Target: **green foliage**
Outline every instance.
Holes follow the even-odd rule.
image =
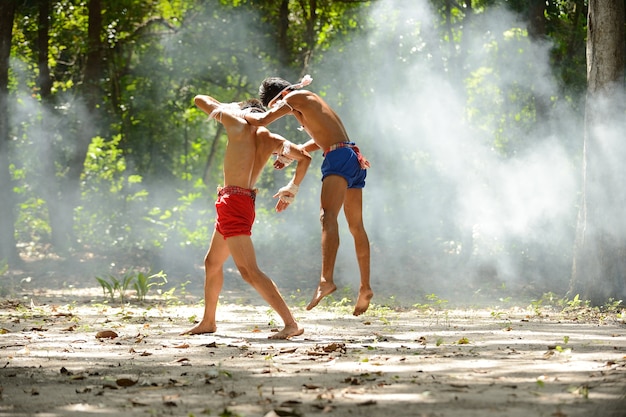
[[[129,288],[133,288],[138,301],[143,302],[148,294],[151,288],[163,286],[167,283],[167,276],[161,271],[157,273],[149,275],[142,272],[132,273],[128,273],[119,278],[111,273],[105,277],[96,277],[97,282],[100,284],[104,294],[112,301],[119,297],[120,304],[126,302],[126,293]]]
[[[543,92],[538,80],[509,80],[511,66],[536,75],[536,58],[529,53],[532,40],[524,25],[485,32],[479,46],[466,42],[478,16],[500,6],[512,7],[523,16],[527,14],[529,2],[496,0],[473,1],[465,5],[441,0],[430,0],[439,20],[427,27],[425,21],[406,22],[402,9],[391,10],[384,18],[391,29],[378,37],[370,36],[375,25],[368,13],[385,2],[317,2],[315,11],[311,3],[289,0],[285,14],[280,2],[208,0],[102,1],[104,50],[99,61],[102,72],[97,89],[102,92],[94,109],[84,109],[85,63],[91,58],[88,38],[90,2],[63,0],[52,2],[48,62],[52,82],[51,97],[41,97],[37,9],[33,2],[19,2],[11,53],[10,93],[18,114],[11,131],[11,145],[20,162],[10,166],[18,202],[15,234],[21,245],[51,243],[53,231],[66,231],[51,214],[56,203],[69,218],[78,244],[94,252],[145,250],[151,252],[204,248],[212,231],[214,189],[222,180],[223,132],[191,103],[195,94],[208,93],[226,103],[256,95],[259,81],[271,73],[295,80],[304,72],[314,73],[319,67],[354,66],[345,80],[334,74],[324,74],[326,84],[315,84],[316,90],[340,106],[346,103],[346,90],[369,100],[383,87],[395,97],[408,85],[421,83],[419,64],[426,62],[438,73],[450,74],[449,81],[466,96],[466,122],[474,137],[504,158],[510,158],[532,145],[533,129],[559,105],[574,105],[585,88],[585,17],[577,2],[549,1],[545,12],[546,36],[554,47],[548,50],[560,91]],[[432,176],[439,164],[426,149],[409,149],[384,168],[386,185],[404,195],[421,195],[438,180]],[[442,226],[433,239],[410,228],[386,231],[402,245],[417,248],[407,259],[385,267],[393,276],[440,254],[439,249],[448,243],[459,248],[463,232],[445,230],[449,213],[440,213]],[[299,252],[318,244],[318,236],[292,239],[281,218],[273,214],[270,206],[259,205],[256,227],[272,242],[297,243]],[[405,69],[401,79],[376,79],[380,72],[360,70],[373,64]],[[272,172],[264,173],[258,186],[263,190],[273,190],[286,176]],[[358,52],[362,61],[346,60],[353,40],[363,35],[370,44]],[[402,207],[391,199],[380,199],[385,217],[402,217]],[[495,255],[523,252],[514,243],[499,241],[489,248]],[[118,297],[124,282],[104,277],[102,287],[113,298]],[[415,179],[396,184],[395,168],[403,175],[406,165],[419,167]],[[448,302],[433,295],[415,307],[439,310]],[[80,131],[92,125],[97,133],[85,144]],[[589,307],[577,299],[567,301],[570,312]],[[276,128],[297,137],[291,120]],[[327,299],[341,306],[350,302],[349,296]],[[487,52],[478,63],[470,59],[479,53]],[[537,313],[547,303],[538,300],[535,305]],[[307,263],[307,256],[294,256],[298,262]],[[267,191],[261,191],[258,201],[265,201]],[[439,195],[424,198],[447,199]]]
[[[103,289],[103,293],[109,297],[111,301],[115,301],[116,295],[119,299],[120,303],[124,303],[126,298],[126,292],[131,284],[132,280],[135,278],[133,275],[127,274],[120,278],[113,275],[109,275],[108,277],[96,277],[96,279]]]
[[[534,83],[523,80],[507,82],[502,79],[507,76],[499,70],[502,66],[522,64],[528,66],[527,73],[532,74],[533,61],[522,59],[525,50],[530,49],[530,40],[526,31],[519,28],[512,28],[499,36],[493,36],[489,41],[487,48],[489,59],[484,65],[472,71],[465,81],[468,99],[466,108],[468,120],[484,133],[484,137],[492,141],[492,146],[504,156],[512,156],[527,145],[526,141],[529,135],[536,126],[538,95]],[[507,51],[517,51],[518,56],[507,55]]]
[[[148,275],[141,272],[137,273],[137,274],[133,283],[133,287],[136,291],[136,295],[139,301],[144,301],[148,293],[152,287],[165,285],[167,282],[167,277],[161,270],[159,273]]]
[[[103,246],[126,248],[144,245],[136,231],[140,225],[136,223],[136,217],[146,210],[148,191],[142,187],[142,177],[127,170],[126,160],[122,150],[118,147],[122,135],[118,135],[108,142],[100,137],[95,137],[90,144],[81,178],[82,198],[83,205],[77,209],[77,231],[79,239],[84,243],[94,247]]]
[[[413,307],[424,310],[430,310],[428,309],[438,310],[443,310],[448,303],[448,300],[443,299],[433,293],[430,294],[426,294],[423,298],[428,302],[424,303],[417,303],[413,305]]]
[[[592,306],[590,301],[582,299],[578,293],[571,300],[568,296],[560,297],[551,291],[543,294],[540,298],[531,301],[529,308],[534,312],[535,316],[543,316],[546,311],[557,311],[565,317],[572,319],[598,320],[602,321],[613,315],[619,317],[625,310],[622,300],[617,300],[613,298],[609,298],[605,304],[601,306]]]

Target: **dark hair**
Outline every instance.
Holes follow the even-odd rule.
[[[270,102],[273,99],[286,88],[290,87],[292,84],[284,79],[277,77],[271,77],[264,79],[259,88],[259,97],[263,105],[263,106],[267,107]]]
[[[259,99],[253,98],[252,98],[245,101],[240,104],[240,108],[243,110],[250,109],[251,112],[264,112],[265,110],[262,103]]]

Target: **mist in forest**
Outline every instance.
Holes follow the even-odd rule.
[[[463,62],[448,62],[446,73],[442,70],[446,56],[439,56],[441,35],[433,25],[435,19],[426,2],[388,1],[375,3],[370,15],[377,22],[377,29],[336,55],[325,58],[323,66],[316,69],[311,87],[333,85],[327,92],[328,102],[341,101],[343,106],[337,108],[351,136],[372,163],[364,193],[364,215],[372,246],[372,280],[375,287],[418,299],[427,293],[474,302],[473,295],[513,296],[526,290],[540,293],[547,288],[566,287],[569,280],[581,173],[579,163],[582,146],[582,115],[552,105],[548,117],[529,124],[525,131],[506,121],[499,125],[507,153],[496,147],[490,112],[510,115],[522,112],[505,97],[511,91],[531,91],[540,97],[562,96],[549,68],[549,44],[532,42],[525,36],[517,36],[527,24],[505,10],[493,10],[478,16],[464,28],[462,44],[469,51]],[[358,275],[351,238],[344,223],[336,279],[357,288]],[[368,87],[371,93],[365,100],[356,87]],[[494,72],[488,72],[495,58],[500,62]]]
[[[372,285],[377,294],[420,301],[426,293],[473,303],[473,296],[507,296],[568,285],[580,188],[583,115],[551,102],[551,96],[565,102],[549,67],[550,44],[530,41],[527,36],[520,36],[527,23],[502,8],[477,15],[462,30],[463,58],[453,62],[443,44],[428,1],[389,0],[372,3],[370,16],[376,27],[338,50],[325,51],[322,61],[310,69],[313,79],[310,90],[321,93],[342,118],[349,134],[371,163],[364,191],[364,217],[371,244]],[[274,226],[256,222],[252,235],[261,268],[282,287],[314,291],[321,269],[319,207],[321,154],[317,152],[294,205],[280,215],[291,241],[277,241]],[[359,277],[353,243],[344,219],[340,214],[341,244],[335,269],[337,285],[358,288]],[[190,250],[183,254],[165,250],[160,261],[174,281],[177,265],[197,265],[193,280],[202,285],[202,252]],[[512,121],[526,114],[508,99],[508,94],[527,92],[545,101],[550,111],[525,124]],[[282,120],[269,128],[299,144],[308,140],[304,132],[285,131]],[[279,73],[258,75],[258,57],[252,56],[243,68],[250,68],[249,78],[285,74]],[[254,34],[231,27],[229,32],[258,41]],[[274,199],[257,201],[257,209],[272,209]],[[182,52],[190,55],[211,54],[211,49]],[[157,184],[158,192],[169,189],[167,184]],[[278,247],[285,253],[277,260]],[[163,193],[162,200],[170,199],[172,195]],[[212,94],[211,90],[193,93]]]

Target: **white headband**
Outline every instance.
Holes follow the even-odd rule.
[[[282,90],[268,103],[268,107],[272,107],[272,106],[286,90],[291,90],[300,89],[308,85],[313,81],[312,77],[308,74],[306,74],[299,83],[290,85]]]

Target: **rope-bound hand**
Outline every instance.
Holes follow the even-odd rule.
[[[279,199],[276,205],[276,211],[280,212],[286,209],[295,199],[295,197],[300,187],[291,181],[285,186],[280,188],[278,191],[273,197]]]

